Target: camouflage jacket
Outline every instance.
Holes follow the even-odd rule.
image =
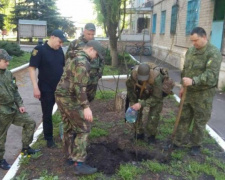
[[[21,96],[19,95],[18,88],[16,84],[16,81],[11,72],[12,71],[6,70],[8,69],[4,70],[1,69],[0,72],[0,113],[10,114],[15,112],[16,109],[18,109],[18,107],[23,107],[23,102]]]
[[[79,51],[81,51],[88,41],[85,39],[83,35],[77,39],[72,41],[70,44],[66,53],[66,62],[72,59],[76,56]],[[91,61],[90,63],[91,67],[91,72],[90,76],[94,76],[92,77],[98,76],[100,79],[102,76],[104,68],[104,63],[105,65],[104,59],[96,58],[96,59]]]
[[[141,103],[142,107],[149,106],[147,107],[155,106],[157,103],[162,102],[163,98],[162,94],[162,89],[164,76],[161,73],[159,68],[150,69],[151,79],[149,77],[148,83],[147,83],[145,88],[141,97],[140,98],[140,93],[141,89],[137,79],[137,70],[138,66],[136,66],[132,71],[131,75],[126,82],[127,89],[127,93],[130,103],[133,104],[139,102]]]
[[[67,106],[67,108],[74,109],[79,108],[82,106],[84,108],[89,107],[89,103],[87,98],[87,94],[86,90],[89,79],[90,65],[90,58],[84,51],[80,51],[74,59],[70,60],[67,64],[64,69],[64,72],[58,85],[55,94],[56,96],[61,98]]]
[[[189,48],[186,54],[186,56],[183,70],[181,74],[181,78],[186,77],[192,78],[194,80],[195,84],[194,86],[189,86],[188,89],[190,91],[199,91],[216,87],[217,85],[220,68],[222,58],[221,54],[217,48],[209,43],[207,43],[205,47],[199,50],[198,50],[194,47]]]

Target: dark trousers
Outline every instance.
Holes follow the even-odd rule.
[[[52,115],[53,107],[55,103],[55,99],[54,92],[41,92],[41,98],[40,98],[42,110],[43,116],[43,126],[44,136],[45,140],[52,140],[53,138],[53,132]]]

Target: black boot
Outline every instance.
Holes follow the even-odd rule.
[[[155,135],[151,135],[148,139],[148,144],[156,144],[156,142]]]
[[[191,148],[191,152],[190,153],[192,156],[196,156],[200,154],[200,146],[192,146]]]
[[[57,147],[54,141],[51,139],[52,140],[47,140],[47,147],[49,148],[53,148]]]
[[[93,174],[97,172],[97,168],[94,168],[90,166],[85,164],[86,163],[81,163],[77,162],[79,163],[75,163],[75,174],[78,175],[86,175]]]
[[[9,170],[11,167],[12,166],[8,164],[5,159],[1,159],[3,160],[0,160],[0,168],[2,168],[4,170]]]
[[[39,149],[33,149],[30,147],[26,148],[23,148],[21,152],[21,154],[25,155],[29,155],[34,154],[40,151]]]
[[[75,161],[74,161],[70,158],[66,160],[66,164],[70,166],[75,164]]]
[[[144,140],[145,136],[145,134],[143,133],[139,133],[141,134],[136,134],[134,135],[134,139],[139,140]]]

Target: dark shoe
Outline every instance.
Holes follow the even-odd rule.
[[[135,134],[134,136],[134,139],[139,140],[144,140],[145,136],[145,134],[143,133],[139,134]]]
[[[190,154],[193,156],[198,156],[200,153],[200,146],[193,146],[192,145]]]
[[[154,135],[151,135],[148,139],[148,144],[156,144],[156,140]]]
[[[75,165],[75,174],[78,175],[86,175],[93,174],[97,172],[97,168],[94,168],[90,166],[83,163],[80,165]]]
[[[9,170],[11,167],[12,166],[8,164],[5,159],[1,159],[3,160],[0,160],[0,168],[2,168],[4,170]]]
[[[36,153],[40,151],[39,149],[33,149],[30,147],[26,148],[23,148],[21,152],[21,154],[26,155],[31,155]]]
[[[66,160],[66,164],[70,166],[75,164],[75,161],[74,161],[70,158]]]
[[[54,141],[52,140],[47,140],[47,147],[49,148],[53,148],[57,147]]]

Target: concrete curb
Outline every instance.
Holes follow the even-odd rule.
[[[11,180],[15,175],[19,168],[19,162],[22,156],[21,157],[21,153],[14,162],[12,166],[8,171],[4,177],[3,180]],[[37,141],[39,136],[43,131],[43,123],[41,123],[38,127],[34,134],[34,137],[32,143],[29,145],[31,146]],[[56,104],[55,104],[53,108],[53,110],[52,114],[54,114],[56,112],[57,108],[58,108]]]
[[[20,154],[14,162],[12,166],[8,171],[4,177],[3,180],[10,180],[14,177],[16,173],[19,168],[19,163],[21,156]],[[210,128],[207,124],[206,129],[209,133],[212,138],[214,138],[221,148],[225,151],[225,141],[211,128]],[[37,140],[39,136],[43,131],[43,124],[41,123],[36,131],[35,131],[33,140],[31,144],[31,145],[35,143]],[[114,76],[103,76],[102,78],[103,80],[118,79],[119,76],[119,79],[127,79],[127,75],[116,75]],[[13,73],[26,68],[29,66],[29,63],[26,64],[17,68],[11,70],[12,74]],[[58,107],[57,108],[57,104],[55,104],[53,110],[53,114],[55,113]],[[179,102],[180,102],[180,98],[176,95],[174,95],[175,99]]]

